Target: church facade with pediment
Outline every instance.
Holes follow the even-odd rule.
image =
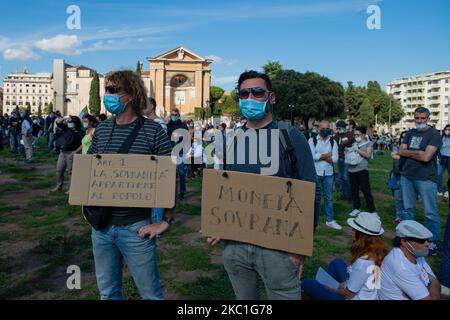
[[[142,72],[142,77],[147,88],[149,96],[155,98],[157,105],[157,115],[164,116],[169,114],[171,109],[176,107],[180,110],[181,114],[193,113],[196,108],[207,107],[209,102],[211,77],[211,64],[213,61],[205,58],[181,46],[157,56],[148,58],[150,69]]]

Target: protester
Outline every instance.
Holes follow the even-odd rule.
[[[398,153],[400,148],[394,146],[391,153],[391,157],[393,161],[393,167],[390,173],[388,183],[389,188],[391,189],[394,197],[396,213],[393,222],[394,225],[397,225],[404,219],[405,215],[404,209],[402,192],[400,180],[401,174],[400,165],[400,161],[401,157]],[[406,135],[407,131],[403,131],[400,136],[400,141],[402,141]]]
[[[328,121],[324,120],[319,123],[318,131],[319,129],[319,138],[310,138],[308,142],[313,156],[317,177],[317,182],[324,198],[324,202],[326,221],[326,225],[331,228],[338,230],[343,229],[336,221],[334,217],[333,204],[333,192],[334,172],[333,163],[336,163],[338,159],[338,148],[333,136],[331,135],[330,124]],[[320,207],[320,195],[317,203]]]
[[[367,205],[370,212],[377,216],[374,202],[371,190],[368,167],[368,160],[370,159],[372,152],[372,143],[368,141],[366,135],[367,129],[364,127],[355,127],[354,134],[355,142],[352,147],[347,151],[346,160],[349,164],[349,178],[351,186],[353,202],[353,210],[349,215],[353,217],[356,216],[360,213],[361,205],[359,193],[361,188]],[[353,158],[356,162],[348,162],[349,158]]]
[[[33,148],[39,148],[39,142],[44,133],[42,125],[39,117],[33,117],[32,120],[32,135],[34,138],[32,145]]]
[[[81,140],[81,144],[74,153],[78,153],[87,154],[90,147],[92,143],[92,139],[94,135],[97,122],[96,118],[93,116],[88,114],[83,116],[83,128],[86,130],[83,139]]]
[[[336,122],[336,127],[335,140],[338,145],[338,151],[339,157],[337,165],[338,171],[338,179],[340,184],[341,190],[341,197],[351,202],[352,198],[351,190],[350,186],[348,172],[349,165],[345,161],[345,148],[351,147],[354,142],[353,132],[346,130],[346,125],[345,121],[341,120]]]
[[[156,115],[156,108],[157,104],[155,99],[151,97],[148,99],[146,108],[143,111],[143,115],[149,119],[150,119],[160,124],[165,131],[167,132],[167,125],[165,121],[161,118]]]
[[[81,122],[79,118],[75,116],[72,116],[65,120],[62,119],[56,120],[56,124],[62,132],[62,133],[55,142],[60,151],[57,162],[56,172],[57,184],[55,188],[50,191],[52,192],[56,192],[63,189],[64,181],[64,175],[67,169],[69,177],[71,177],[74,154],[79,147],[84,136],[84,132],[81,129]]]
[[[437,130],[428,126],[430,112],[427,108],[421,107],[415,110],[414,115],[416,128],[409,131],[401,144],[399,154],[402,158],[400,166],[401,168],[401,184],[405,214],[404,220],[413,220],[416,208],[417,195],[419,194],[423,202],[425,218],[427,227],[433,234],[430,244],[429,251],[431,255],[437,255],[439,246],[440,234],[440,223],[439,214],[437,206],[437,184],[438,180],[437,173],[437,152],[442,144],[442,140]]]
[[[122,299],[122,272],[124,263],[126,263],[140,294],[143,299],[163,299],[163,293],[161,288],[156,258],[156,242],[155,237],[168,229],[173,220],[170,209],[166,209],[163,221],[153,224],[146,208],[114,208],[108,208],[109,222],[108,226],[101,230],[92,229],[92,237],[96,276],[101,298],[106,299]],[[104,103],[106,110],[117,116],[104,121],[96,128],[88,154],[112,154],[116,153],[135,154],[150,154],[164,156],[171,156],[171,145],[167,135],[159,124],[151,120],[142,117],[142,111],[146,106],[147,102],[146,89],[142,80],[137,74],[131,71],[117,71],[106,74]],[[133,137],[133,132],[138,135],[130,144],[127,140]]]
[[[26,163],[32,163],[33,161],[32,137],[32,125],[33,123],[29,115],[28,110],[29,109],[25,108],[22,113],[21,116],[22,120],[21,129],[21,133],[23,144],[25,151]]]
[[[378,294],[377,286],[380,282],[380,274],[378,271],[384,258],[389,251],[381,236],[384,232],[380,220],[372,213],[362,212],[355,218],[351,218],[347,220],[347,224],[352,228],[352,237],[353,243],[350,251],[352,256],[350,268],[342,259],[335,259],[328,265],[327,272],[336,280],[340,283],[338,289],[334,289],[323,285],[316,280],[308,279],[303,280],[302,287],[305,293],[314,300],[343,300],[347,299],[356,300],[378,300]]]
[[[381,288],[379,292],[380,299],[385,300],[439,300],[441,288],[439,282],[425,258],[428,255],[429,245],[428,239],[434,235],[430,231],[418,222],[411,220],[406,220],[399,223],[396,229],[396,236],[393,242],[394,247],[385,258],[381,266]]]
[[[450,124],[445,126],[442,135],[442,146],[439,150],[438,155],[438,184],[437,186],[438,196],[444,196],[449,199],[449,194],[448,190],[444,190],[442,182],[445,171],[450,175],[450,160],[449,162],[450,156]]]
[[[18,109],[16,109],[12,111],[11,115],[8,120],[8,130],[10,138],[10,152],[14,154],[18,153],[19,144],[20,140],[20,120],[19,116]]]
[[[237,299],[248,299],[253,300],[262,298],[259,286],[261,279],[267,289],[268,299],[288,299],[297,300],[301,298],[300,276],[302,272],[304,257],[236,241],[225,241],[223,255],[224,265],[232,284]],[[271,79],[266,75],[252,70],[241,74],[237,87],[241,112],[249,120],[242,128],[244,132],[253,128],[257,137],[261,134],[261,129],[267,129],[269,134],[284,125],[273,120],[270,110],[275,101],[276,96],[272,89]],[[289,177],[306,181],[316,182],[316,174],[310,148],[304,136],[294,127],[288,125],[288,135],[294,149],[292,153],[286,153],[281,149],[279,170],[276,176],[283,177]],[[227,170],[257,174],[261,174],[262,165],[259,158],[257,164],[250,164],[248,155],[251,149],[248,143],[243,143],[246,148],[234,153],[235,161],[238,153],[245,153],[245,163],[238,163],[234,161],[227,164]],[[209,237],[208,242],[213,245],[221,240],[217,237]],[[286,154],[296,157],[296,161],[291,162]],[[268,137],[266,141],[269,151],[271,139]],[[237,143],[233,147],[237,151]]]
[[[181,137],[176,141],[172,140],[173,134],[176,130],[181,129],[188,130],[187,125],[181,121],[179,109],[175,108],[171,110],[171,119],[167,125],[167,132],[169,137],[172,141],[172,147],[173,147],[177,144],[182,142],[183,138]],[[179,189],[178,196],[178,200],[184,200],[185,195],[186,191],[186,174],[184,161],[180,161],[177,165],[177,174]],[[181,160],[184,159],[184,155],[180,154],[179,156]]]

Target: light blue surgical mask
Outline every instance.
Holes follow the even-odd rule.
[[[261,120],[266,114],[266,109],[267,101],[260,101],[252,99],[248,98],[250,99],[240,99],[240,108],[242,113],[244,117],[251,121],[254,120]]]
[[[171,116],[171,120],[174,121],[174,122],[179,120],[181,118],[178,116]]]
[[[406,249],[417,258],[422,257],[427,257],[429,253],[429,249],[428,247],[419,249],[416,249],[408,242],[405,243],[409,246],[407,246]]]
[[[119,115],[123,113],[125,109],[126,106],[120,102],[120,96],[115,94],[105,94],[104,97],[104,105],[107,111],[115,115]]]
[[[419,131],[425,131],[427,128],[428,127],[426,123],[416,123],[416,129]]]

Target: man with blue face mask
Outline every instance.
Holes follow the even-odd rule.
[[[297,300],[301,299],[300,277],[302,272],[304,257],[236,241],[225,241],[223,256],[224,265],[232,284],[236,296],[238,300],[246,299],[250,300],[261,299],[260,281],[261,279],[267,289],[269,299]],[[255,151],[259,154],[260,148],[266,147],[266,151],[271,150],[272,144],[270,136],[285,125],[273,120],[270,107],[275,103],[276,96],[272,88],[271,80],[267,75],[253,71],[247,71],[240,76],[237,89],[241,111],[247,122],[242,127],[243,132],[253,129],[257,139]],[[316,183],[316,174],[310,148],[303,134],[295,127],[288,125],[286,130],[293,149],[290,155],[281,145],[279,149],[280,154],[275,156],[280,160],[278,170],[273,176],[293,178]],[[253,147],[248,143],[243,142],[244,148],[237,150],[238,141],[234,146],[235,150],[234,155],[230,162],[226,162],[226,170],[257,174],[261,174],[265,168],[271,165],[262,164],[258,155],[256,163],[250,163],[250,153]],[[221,240],[217,237],[209,237],[208,242],[213,245]],[[238,154],[245,154],[245,163],[237,162]],[[267,145],[260,146],[263,134],[267,135],[264,140]],[[235,140],[246,139],[244,133]],[[290,162],[291,155],[296,161]],[[283,133],[279,131],[280,141]]]
[[[428,126],[428,122],[430,113],[427,108],[421,107],[415,110],[414,115],[416,128],[410,130],[406,135],[400,146],[398,154],[402,157],[401,162],[401,176],[400,180],[402,192],[404,208],[404,215],[403,220],[413,220],[416,208],[417,195],[419,194],[423,202],[426,222],[426,226],[433,234],[430,244],[430,255],[437,255],[440,237],[440,222],[437,204],[437,184],[438,180],[437,169],[437,150],[441,148],[442,142],[441,137],[438,131]]]
[[[396,230],[396,236],[393,242],[393,249],[384,259],[381,266],[381,287],[379,291],[379,297],[383,300],[439,300],[441,288],[440,284],[428,263],[424,260],[428,253],[429,247],[429,240],[433,235],[428,229],[416,221],[410,220],[404,220],[397,225]]]

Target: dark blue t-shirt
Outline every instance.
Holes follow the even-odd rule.
[[[401,175],[412,180],[424,180],[422,181],[430,180],[437,183],[437,151],[429,162],[420,161],[410,158],[402,158],[401,165],[402,166]],[[407,149],[413,151],[425,151],[428,145],[434,146],[441,149],[442,141],[439,132],[435,129],[430,127],[425,131],[419,131],[415,129],[411,129],[406,135],[402,143],[407,145]]]
[[[261,164],[261,160],[259,155],[260,137],[259,130],[263,129],[267,129],[267,154],[268,158],[272,154],[271,137],[271,130],[278,129],[278,125],[276,121],[272,121],[270,124],[263,128],[254,130],[256,131],[257,144],[251,144],[248,138],[246,139],[245,148],[245,162],[242,164],[238,164],[239,152],[237,149],[239,144],[235,144],[234,149],[234,162],[227,165],[228,170],[248,173],[261,174],[261,168],[266,168],[270,167],[270,164],[265,165]],[[295,155],[297,160],[296,165],[298,179],[301,180],[316,183],[316,172],[310,148],[306,139],[297,128],[290,126],[290,131],[289,133],[294,150]],[[292,177],[291,170],[291,164],[288,158],[284,156],[284,150],[280,142],[279,147],[279,153],[278,157],[279,161],[279,165],[278,172],[272,176],[285,177],[287,178]],[[256,156],[256,164],[250,164],[250,155]],[[245,131],[249,129],[245,126],[241,128]]]

